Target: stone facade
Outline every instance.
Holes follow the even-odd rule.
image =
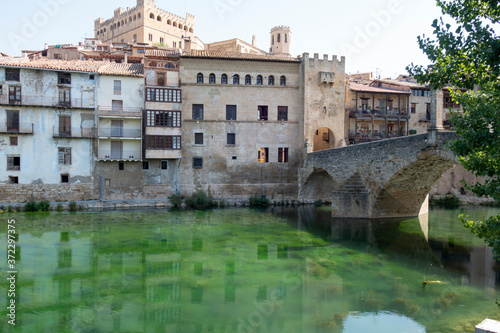
[[[38,202],[38,201],[61,202],[94,200],[98,199],[94,192],[94,187],[92,183],[88,184],[77,184],[66,184],[62,185],[58,184],[43,184],[31,185],[14,184],[10,185],[2,184],[0,186],[0,202],[5,203],[20,203],[27,202],[32,200]]]
[[[184,43],[185,39],[194,39],[195,19],[193,15],[189,14],[184,17],[179,16],[156,7],[154,0],[137,0],[137,6],[132,8],[119,8],[115,10],[113,17],[107,20],[100,18],[96,19],[94,23],[94,37],[106,43],[145,43],[151,45],[162,45],[167,47],[182,48]]]

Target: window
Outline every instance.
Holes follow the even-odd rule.
[[[150,34],[148,36],[149,41],[153,41],[153,36],[154,35]]]
[[[145,113],[147,114],[146,123],[148,127],[181,127],[181,111],[153,111],[149,110]]]
[[[281,34],[278,34],[277,37],[277,42],[280,43],[281,41]]]
[[[19,178],[15,176],[9,176],[9,183],[12,184],[18,184],[19,182]]]
[[[237,120],[237,106],[235,105],[226,105],[226,120]]]
[[[21,87],[19,86],[9,86],[9,104],[20,104],[21,102]]]
[[[263,121],[267,121],[268,119],[268,106],[258,106],[258,120]]]
[[[289,148],[279,148],[278,151],[278,162],[281,163],[288,163],[288,156]]]
[[[426,103],[426,120],[430,120],[431,118],[431,103]]]
[[[69,88],[59,88],[59,106],[67,107],[71,107],[71,89]]]
[[[162,20],[162,19],[159,15],[157,18],[157,21],[161,22]]]
[[[123,162],[119,162],[119,171],[124,171],[124,163]]]
[[[142,165],[143,170],[149,170],[150,168],[150,162],[148,161],[143,161],[143,167]]]
[[[203,167],[203,158],[199,157],[194,157],[193,160],[193,168],[196,169],[202,169]]]
[[[198,73],[197,76],[197,83],[200,84],[204,83],[204,75],[202,73]]]
[[[95,76],[96,75],[93,74],[89,75],[89,80],[95,80]]]
[[[263,79],[262,75],[258,75],[257,77],[256,84],[258,85],[262,85],[263,83]]]
[[[150,18],[152,19],[156,18],[155,17],[153,13],[150,13]]]
[[[69,174],[61,174],[61,183],[69,183]]]
[[[195,145],[203,145],[203,133],[195,133]]]
[[[164,42],[164,38],[162,37],[160,37],[160,44],[163,44]]]
[[[177,89],[155,88],[146,88],[146,101],[156,102],[179,103],[182,101],[181,90]]]
[[[114,95],[121,95],[121,81],[119,80],[114,80]]]
[[[281,76],[280,79],[280,85],[282,86],[286,86],[286,78],[285,76]]]
[[[245,78],[245,85],[251,85],[252,83],[251,77],[250,75],[246,75]]]
[[[20,171],[20,156],[7,156],[7,170],[14,171]]]
[[[235,74],[233,77],[233,84],[236,85],[240,84],[240,78],[238,74]]]
[[[165,86],[166,81],[165,78],[165,73],[157,73],[157,86]]]
[[[269,161],[269,148],[260,148],[258,151],[258,163],[268,163]]]
[[[7,131],[10,132],[19,132],[20,123],[19,122],[19,111],[7,111]]]
[[[65,84],[70,85],[71,83],[71,73],[58,73],[58,84]]]
[[[209,79],[209,84],[215,84],[216,82],[216,78],[215,74],[211,73],[213,74],[210,74]]]
[[[58,148],[58,164],[61,165],[71,165],[71,148],[60,148],[62,147]]]
[[[59,137],[71,137],[71,117],[69,116],[60,115],[59,118]]]
[[[227,74],[223,74],[221,77],[221,84],[228,84],[228,78]]]
[[[275,43],[275,39],[273,34],[272,39],[272,45],[276,44]]]
[[[168,161],[164,160],[160,162],[160,166],[161,170],[168,170]]]
[[[227,136],[227,145],[231,146],[235,146],[235,142],[236,134],[232,133],[228,133]]]
[[[268,85],[271,86],[275,85],[275,80],[274,76],[270,75],[272,76],[269,76],[268,81]]]
[[[284,35],[285,39],[285,43],[288,43],[288,39],[287,36],[289,35],[286,34]]]
[[[411,113],[414,113],[412,114],[416,113],[416,109],[417,105],[416,103],[412,103],[411,106]]]
[[[10,137],[10,145],[13,146],[18,146],[18,137]]]
[[[288,121],[288,106],[278,106],[278,121]]]
[[[203,120],[204,118],[204,105],[194,104],[193,103],[192,111],[193,109],[193,114],[192,119],[195,120]]]
[[[58,53],[55,53],[54,55],[54,59],[58,60],[62,60],[62,54]]]
[[[6,77],[6,81],[14,81],[19,82],[20,80],[20,69],[12,69],[6,68],[5,71]]]
[[[181,136],[146,136],[146,149],[159,150],[181,150]]]

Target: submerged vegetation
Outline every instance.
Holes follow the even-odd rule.
[[[457,196],[453,195],[448,195],[443,197],[437,198],[433,196],[431,197],[430,201],[430,205],[435,206],[446,208],[454,208],[459,207],[461,206],[461,202],[459,198]]]
[[[251,197],[250,197],[249,201],[250,203],[250,207],[266,207],[270,206],[270,202],[268,198],[265,196],[260,196],[256,195]]]

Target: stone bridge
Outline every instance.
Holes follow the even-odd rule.
[[[457,137],[453,132],[431,131],[424,134],[392,139],[322,151],[309,154],[300,173],[299,184],[299,195],[301,199],[315,200],[319,199],[332,201],[332,217],[365,218],[385,218],[418,216],[432,187],[444,174],[449,169],[458,163],[452,152],[446,148],[446,142]]]

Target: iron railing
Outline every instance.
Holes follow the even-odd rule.
[[[60,99],[59,97],[33,96],[22,94],[21,96],[21,100],[12,99],[13,96],[4,95],[0,96],[0,104],[5,105],[30,106],[42,106],[60,108],[73,108],[94,109],[94,101],[89,99],[76,98],[66,99]]]
[[[96,136],[96,128],[94,127],[90,128],[76,127],[66,128],[62,129],[54,125],[53,130],[53,137],[56,138],[95,138]]]

